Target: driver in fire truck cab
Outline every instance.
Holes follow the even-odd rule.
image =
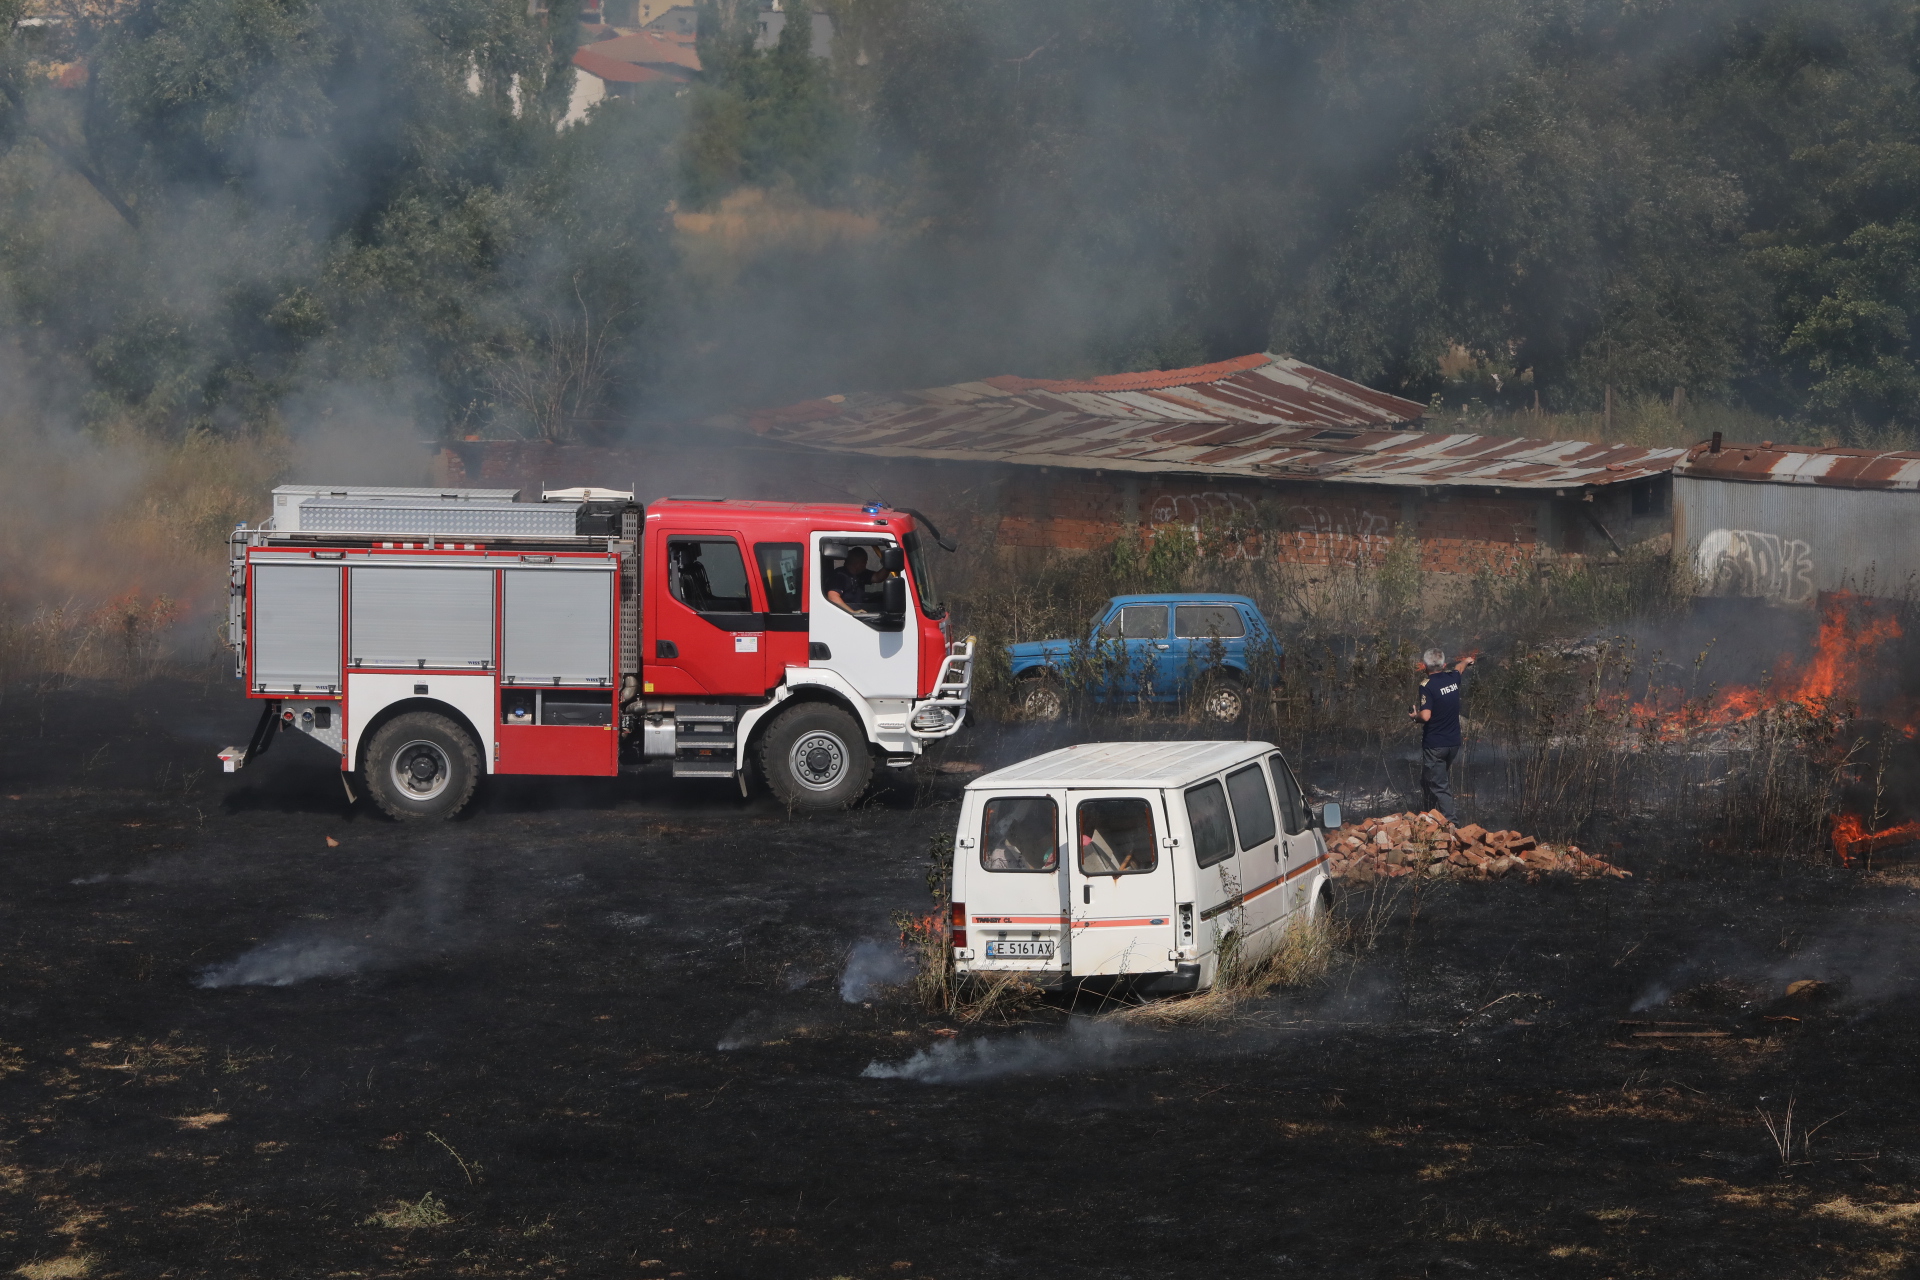
[[[829,564],[822,577],[824,593],[828,601],[849,612],[858,614],[867,611],[865,596],[867,586],[888,576],[882,571],[867,570],[868,554],[865,547],[856,545],[847,550],[843,567],[835,568]]]

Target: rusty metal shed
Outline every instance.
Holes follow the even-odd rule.
[[[1690,449],[1674,470],[1675,546],[1689,547],[1708,594],[1757,598],[1788,605],[1811,606],[1822,591],[1852,590],[1871,595],[1903,596],[1920,587],[1920,453],[1764,444],[1753,446],[1701,444]]]
[[[918,391],[831,396],[713,424],[746,428],[766,440],[834,452],[1105,471],[1307,480],[1332,484],[1560,490],[1663,478],[1684,449],[1429,432],[1418,428],[1425,406],[1351,382],[1287,356],[1260,353],[1197,368],[1116,375],[1080,381],[1001,377]]]

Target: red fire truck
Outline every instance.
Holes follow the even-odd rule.
[[[291,731],[331,751],[353,797],[356,784],[396,819],[446,819],[464,808],[484,774],[607,776],[670,759],[674,777],[734,778],[745,794],[750,768],[789,806],[813,810],[847,805],[867,787],[875,761],[900,768],[962,724],[970,691],[972,640],[952,640],[933,557],[953,547],[922,514],[881,505],[823,505],[674,497],[639,506],[628,492],[598,489],[547,491],[534,503],[509,490],[288,486],[274,490],[272,518],[232,533],[228,638],[249,696],[264,706],[250,744],[219,753],[227,772],[239,770]]]

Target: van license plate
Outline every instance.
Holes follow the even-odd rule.
[[[997,940],[986,942],[986,955],[991,958],[1051,958],[1054,953],[1055,942],[1050,940]]]

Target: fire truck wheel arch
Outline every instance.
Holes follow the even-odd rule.
[[[394,703],[384,708],[356,734],[356,748],[352,763],[352,768],[364,774],[368,769],[379,735],[389,723],[403,716],[427,714],[443,719],[469,739],[475,750],[479,768],[482,773],[492,772],[489,767],[491,754],[485,747],[469,717],[458,708],[431,698],[415,698]]]

